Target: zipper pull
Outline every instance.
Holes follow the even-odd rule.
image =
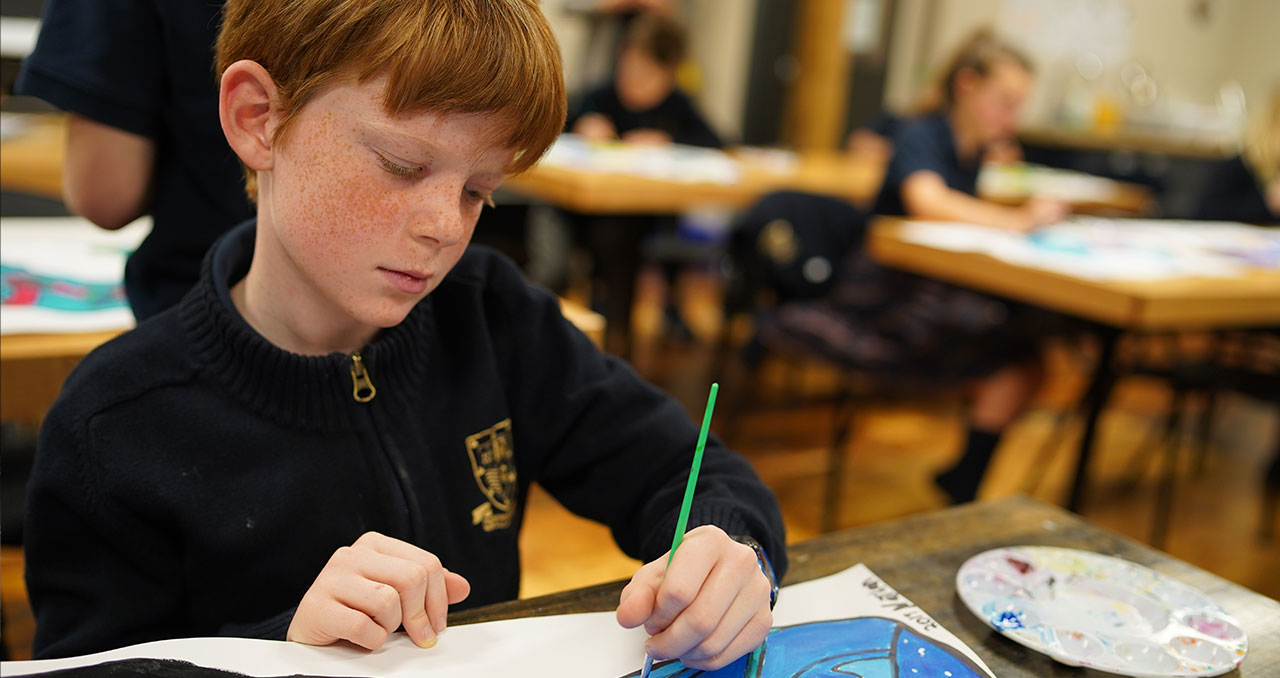
[[[353,384],[353,397],[356,402],[365,403],[371,401],[376,394],[376,390],[364,365],[361,355],[357,352],[351,355],[350,372]]]

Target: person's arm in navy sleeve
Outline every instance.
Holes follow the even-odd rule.
[[[1056,201],[1033,199],[1018,207],[997,205],[949,187],[943,177],[942,168],[948,161],[946,155],[950,150],[938,146],[937,139],[918,133],[924,130],[919,126],[904,126],[895,139],[895,170],[902,177],[900,190],[902,203],[909,218],[969,222],[1017,231],[1027,231],[1035,227],[1058,221],[1065,217],[1068,211],[1065,205]]]
[[[579,104],[569,116],[566,122],[566,129],[587,139],[598,141],[617,139],[618,133],[609,111],[614,107],[609,104],[611,99],[616,99],[608,85],[596,87],[584,94]]]
[[[182,613],[182,548],[149,516],[132,503],[133,498],[108,491],[117,477],[109,451],[96,444],[94,415],[57,403],[43,424],[26,500],[25,531],[26,579],[36,620],[33,650],[36,658],[74,656],[183,634],[184,628]]]
[[[69,116],[66,152],[63,167],[63,199],[70,211],[106,229],[117,229],[148,212],[155,159],[155,142],[150,138],[122,130],[73,113]]]
[[[714,148],[722,148],[724,144],[695,106],[689,97],[678,91],[675,93],[678,121],[678,131],[672,135],[674,142],[691,145]]]
[[[70,210],[105,228],[119,228],[147,211],[163,91],[164,57],[160,20],[150,3],[139,0],[52,0],[46,5],[36,49],[25,61],[16,90],[22,94],[38,97],[70,113],[63,183],[64,199]]]
[[[617,612],[618,623],[630,627],[643,625],[652,636],[647,651],[659,658],[681,658],[687,666],[707,669],[721,667],[760,645],[771,624],[771,584],[752,549],[731,536],[751,536],[762,544],[778,575],[786,569],[785,534],[777,501],[744,458],[726,449],[718,439],[708,438],[685,539],[667,569],[666,562],[699,429],[679,404],[639,378],[624,362],[601,353],[561,316],[554,296],[527,287],[520,295],[501,295],[511,300],[490,312],[491,322],[510,325],[497,336],[520,337],[519,346],[498,347],[498,355],[511,355],[505,369],[513,373],[513,429],[516,433],[517,461],[526,454],[527,473],[574,513],[608,524],[623,551],[646,562],[623,592]],[[508,285],[524,287],[513,268]]]

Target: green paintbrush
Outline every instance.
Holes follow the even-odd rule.
[[[712,383],[696,447],[689,477],[683,499],[667,563],[668,568],[680,543],[681,544],[687,523],[710,423],[718,390],[718,383]],[[641,674],[641,678],[648,678],[652,668],[653,658],[647,655]]]

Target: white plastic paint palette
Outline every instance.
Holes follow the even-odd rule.
[[[958,571],[955,582],[961,599],[974,614],[1014,641],[1048,655],[1065,664],[1136,677],[1216,676],[1236,669],[1248,651],[1247,637],[1238,622],[1200,591],[1132,562],[1088,552],[1054,547],[1026,546],[991,550],[970,558]]]

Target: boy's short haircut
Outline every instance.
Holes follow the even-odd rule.
[[[273,133],[272,144],[284,144],[293,119],[310,100],[333,85],[387,76],[384,109],[390,115],[425,112],[446,113],[494,113],[505,120],[504,135],[493,142],[517,150],[510,172],[527,170],[553,142],[564,125],[566,103],[558,44],[535,0],[227,0],[217,44],[216,67],[219,74],[236,61],[250,59],[265,68],[275,83],[283,114]],[[246,191],[256,200],[256,174],[246,170]]]
[[[685,60],[687,45],[686,34],[682,25],[674,18],[665,14],[645,13],[635,17],[628,27],[624,43],[628,47],[635,47],[647,54],[661,65],[674,70]]]

